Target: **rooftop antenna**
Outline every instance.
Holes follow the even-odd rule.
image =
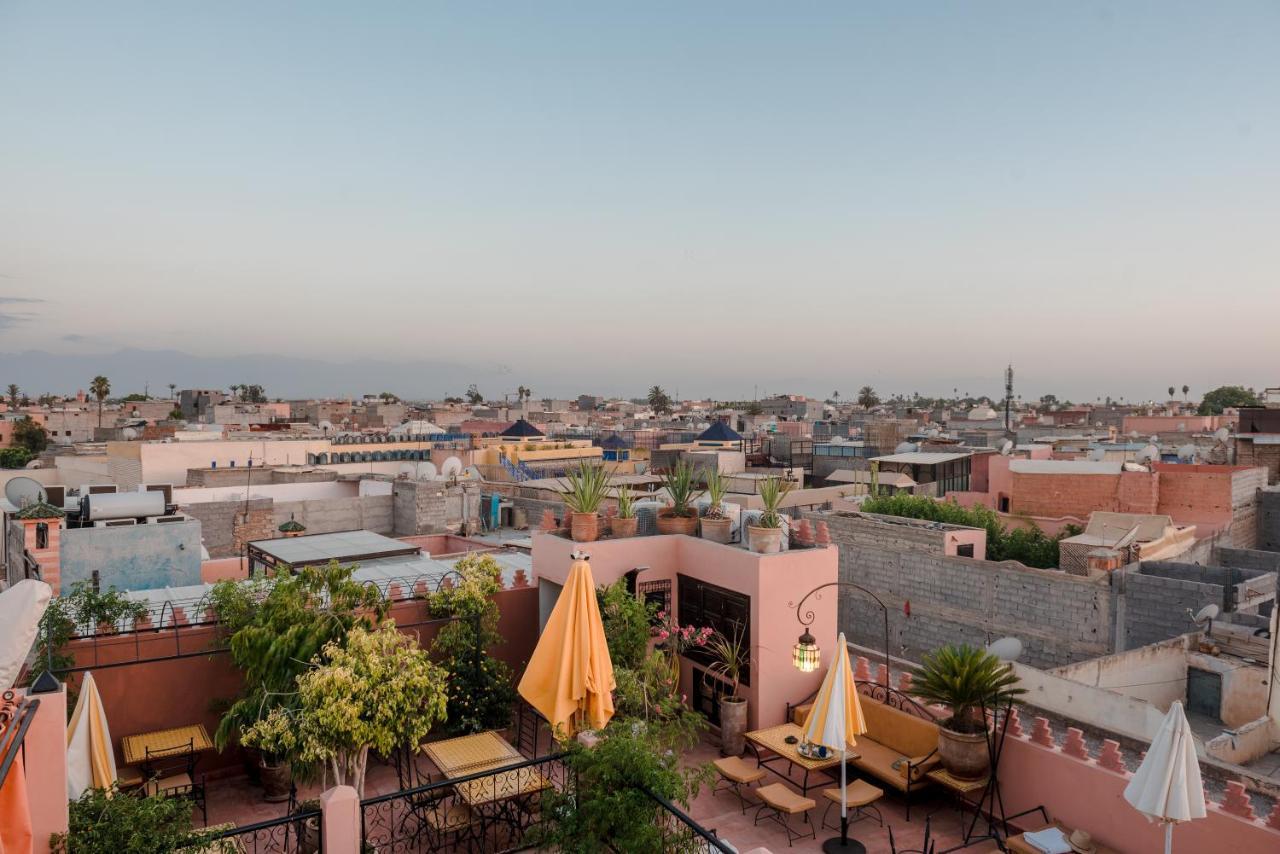
[[[1005,400],[1005,428],[1007,432],[1011,429],[1011,403],[1013,392],[1014,371],[1010,363],[1005,370],[1005,389],[1006,393]]]

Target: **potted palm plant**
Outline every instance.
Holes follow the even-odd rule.
[[[1001,706],[1026,693],[1018,684],[1018,678],[1009,665],[985,650],[967,645],[948,645],[922,656],[922,666],[913,673],[912,692],[926,701],[947,706],[952,714],[940,724],[938,751],[942,764],[953,776],[963,779],[981,779],[989,770],[987,709]]]
[[[718,469],[708,468],[704,476],[705,491],[710,503],[708,508],[701,520],[701,534],[703,538],[724,544],[730,543],[732,520],[724,513],[723,500],[728,490],[728,479]]]
[[[781,502],[790,489],[790,483],[777,476],[770,476],[761,481],[758,488],[758,493],[763,504],[763,512],[756,525],[747,525],[749,547],[752,552],[768,554],[776,553],[781,550],[782,528],[782,518],[780,512]]]
[[[684,534],[692,536],[697,532],[698,516],[692,503],[701,492],[693,466],[683,459],[663,476],[663,484],[672,505],[658,513],[657,526],[660,534]]]
[[[635,496],[627,486],[619,486],[616,491],[616,514],[610,520],[611,535],[618,538],[632,537],[636,535],[638,521],[635,515]]]
[[[601,504],[607,496],[609,485],[609,476],[603,465],[584,463],[568,473],[568,488],[563,499],[570,512],[570,530],[572,539],[576,542],[590,542],[596,540],[599,534],[598,513]]]
[[[713,659],[707,669],[707,680],[710,688],[719,694],[721,753],[726,756],[740,756],[745,748],[745,733],[747,725],[748,699],[739,693],[742,677],[748,672],[750,652],[740,628],[736,628],[731,638],[717,631],[709,640],[706,645]]]

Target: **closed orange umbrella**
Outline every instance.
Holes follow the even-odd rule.
[[[616,685],[590,567],[585,559],[577,559],[573,565],[518,687],[520,695],[548,720],[559,737],[571,737],[581,728],[603,728],[612,717],[614,710],[611,692]]]
[[[4,783],[0,787],[0,854],[30,854],[33,850],[33,836],[30,810],[22,756],[20,752],[14,759]]]

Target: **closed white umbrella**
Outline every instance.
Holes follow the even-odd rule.
[[[848,838],[847,798],[847,748],[856,743],[856,737],[866,732],[867,727],[860,703],[844,633],[839,633],[836,656],[818,691],[803,727],[804,740],[812,744],[819,744],[841,752],[841,836],[824,842],[824,851],[865,851],[863,844]]]
[[[0,593],[0,652],[0,691],[7,690],[14,685],[37,637],[39,623],[51,599],[52,591],[48,584],[34,579],[25,579]],[[43,664],[38,664],[37,672],[43,668]]]
[[[1143,761],[1124,791],[1124,797],[1136,809],[1153,820],[1165,823],[1165,854],[1172,852],[1172,830],[1174,824],[1202,818],[1206,815],[1205,799],[1192,732],[1180,702],[1175,701],[1171,706]]]
[[[111,737],[101,698],[91,673],[85,672],[80,694],[69,725],[67,755],[68,798],[75,801],[89,788],[109,789],[118,778]]]

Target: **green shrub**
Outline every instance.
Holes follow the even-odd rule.
[[[191,831],[191,802],[181,798],[128,796],[102,789],[91,789],[69,804],[69,834],[54,834],[50,839],[52,850],[58,854],[96,854],[100,852],[117,852],[121,854],[162,854],[200,845],[205,835]]]
[[[600,609],[611,661],[615,667],[636,668],[647,654],[650,635],[650,621],[653,608],[627,590],[625,579],[597,589],[597,599]]]

